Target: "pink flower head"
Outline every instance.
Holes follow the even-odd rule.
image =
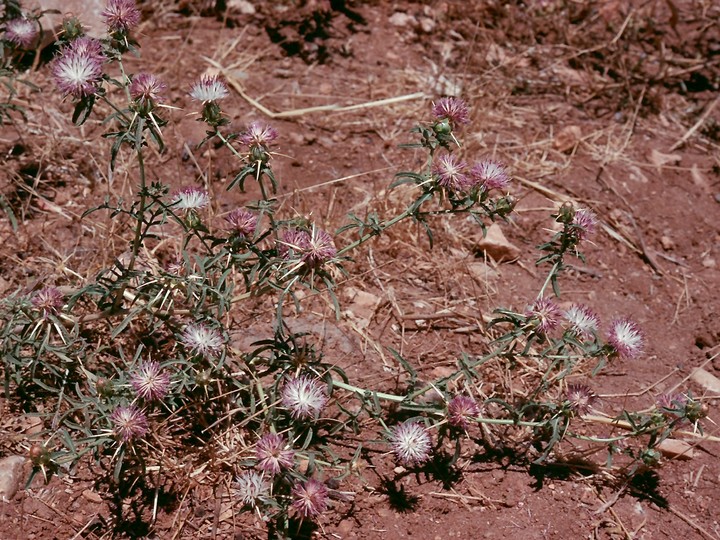
[[[536,300],[528,309],[525,314],[534,324],[535,330],[539,333],[544,334],[548,333],[557,327],[559,323],[560,311],[554,301],[549,298],[542,297]]]
[[[135,0],[108,0],[106,8],[102,11],[101,16],[104,20],[110,32],[120,32],[125,33],[139,25],[141,18],[141,13],[137,7]]]
[[[102,53],[102,46],[99,41],[92,38],[81,37],[62,48],[59,54],[53,62],[51,70],[56,83],[61,92],[71,95],[77,99],[96,94],[99,90],[99,84],[102,78],[104,57]]]
[[[577,415],[583,415],[588,413],[593,408],[597,401],[597,397],[594,393],[588,386],[581,384],[569,384],[566,393],[566,398],[571,410]]]
[[[207,357],[212,357],[222,349],[224,342],[221,334],[216,330],[208,327],[200,322],[195,324],[188,324],[185,328],[180,338],[184,346],[190,353]]]
[[[470,120],[468,107],[462,99],[453,97],[443,97],[433,104],[432,111],[433,116],[439,120],[446,119],[455,125],[461,125],[468,124]]]
[[[664,393],[657,396],[656,400],[656,404],[663,414],[667,414],[671,412],[682,412],[686,407],[689,401],[689,399],[687,395],[680,393]]]
[[[204,75],[193,86],[190,92],[190,96],[197,101],[204,103],[215,102],[226,98],[229,96],[229,92],[224,82],[216,75],[212,76]]]
[[[26,49],[32,46],[38,36],[39,30],[37,22],[23,17],[18,17],[7,21],[6,23],[4,39],[18,46]]]
[[[170,385],[170,376],[166,371],[162,369],[159,363],[154,361],[147,361],[140,364],[130,377],[130,383],[138,396],[147,401],[160,401],[167,395]]]
[[[151,105],[163,102],[163,98],[162,93],[167,89],[167,85],[159,80],[154,74],[146,73],[140,73],[133,77],[129,90],[131,97],[141,105],[144,106]]]
[[[615,319],[611,324],[607,339],[609,344],[615,353],[624,358],[634,358],[641,354],[644,347],[644,336],[636,323],[627,318]]]
[[[461,191],[469,186],[470,180],[464,171],[467,167],[466,163],[458,159],[452,154],[442,154],[437,159],[432,168],[432,172],[436,180],[438,185],[453,191]]]
[[[301,518],[312,519],[318,516],[327,509],[329,498],[329,493],[327,488],[324,483],[312,478],[297,484],[293,487],[291,494],[293,500],[292,507]]]
[[[124,442],[141,438],[148,432],[148,422],[145,413],[134,405],[128,406],[121,406],[115,409],[111,415],[110,419],[114,427],[114,432],[117,438]]]
[[[36,292],[33,296],[31,302],[35,308],[41,311],[44,318],[48,318],[49,315],[56,315],[62,307],[64,303],[64,298],[61,292],[56,287],[46,287]]]
[[[583,305],[573,305],[563,313],[564,318],[570,323],[570,331],[577,336],[586,339],[591,338],[597,333],[599,325],[599,317],[589,308]]]
[[[337,256],[337,251],[332,236],[325,231],[314,226],[311,232],[298,229],[289,229],[283,232],[280,239],[278,247],[278,254],[285,259],[290,258],[291,254],[305,262],[309,267],[317,267]]]
[[[239,136],[239,141],[243,144],[250,147],[261,147],[266,148],[277,139],[278,135],[277,130],[270,126],[259,122],[252,122],[244,133]]]
[[[256,231],[258,219],[256,215],[249,211],[242,208],[237,208],[229,213],[225,218],[229,225],[231,232],[243,238],[250,239],[254,237]]]
[[[393,451],[398,459],[402,464],[411,466],[422,464],[429,460],[432,447],[431,437],[426,428],[417,422],[413,421],[407,421],[392,428],[390,436],[390,440]]]
[[[594,234],[598,221],[597,216],[591,211],[587,209],[579,209],[575,211],[572,223],[577,241],[581,241]]]
[[[259,439],[256,445],[256,451],[257,467],[271,475],[275,475],[279,473],[284,469],[291,469],[293,466],[295,453],[293,449],[288,447],[287,441],[283,436],[273,433],[268,433]]]
[[[244,505],[254,507],[262,497],[269,495],[269,486],[262,475],[254,471],[245,471],[236,478],[234,486],[235,493],[240,500]]]
[[[510,178],[505,167],[501,163],[488,159],[475,164],[470,171],[473,186],[480,186],[486,191],[494,190],[505,191],[508,187],[510,183]]]
[[[458,395],[451,399],[448,405],[448,411],[447,416],[448,422],[451,426],[466,430],[469,428],[471,420],[479,416],[481,412],[480,407],[474,399],[468,396]]]
[[[321,411],[327,403],[328,399],[324,386],[315,379],[305,376],[296,376],[286,382],[282,391],[282,405],[289,410],[294,419],[304,420],[318,417]]]
[[[201,188],[193,186],[190,186],[182,189],[176,193],[173,199],[173,208],[185,210],[198,210],[209,205],[210,199],[207,191]]]

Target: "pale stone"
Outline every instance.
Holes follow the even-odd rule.
[[[476,243],[475,249],[479,251],[483,251],[497,262],[507,262],[517,260],[520,255],[520,249],[516,246],[507,240],[499,225],[493,223],[487,230],[487,235]]]
[[[395,12],[387,21],[394,26],[401,27],[411,26],[415,26],[418,22],[416,18],[412,15],[400,12]]]
[[[582,131],[580,127],[575,125],[571,125],[565,127],[557,133],[553,141],[553,147],[557,150],[564,153],[568,153],[574,150],[581,140],[582,138]]]
[[[18,455],[11,455],[0,460],[0,500],[8,502],[13,498],[23,481],[23,466],[25,462],[25,458]]]
[[[692,445],[684,441],[673,439],[666,439],[657,445],[658,450],[664,455],[673,459],[682,459],[687,460],[693,458],[695,454]]]
[[[716,376],[701,368],[697,368],[693,370],[690,378],[710,392],[720,394],[720,380]]]
[[[242,14],[246,14],[251,15],[256,13],[256,9],[254,5],[250,2],[246,0],[229,0],[227,3],[227,8],[232,11],[236,11]]]
[[[102,497],[97,493],[89,489],[87,489],[82,492],[82,496],[87,500],[93,503],[100,504],[102,503]]]

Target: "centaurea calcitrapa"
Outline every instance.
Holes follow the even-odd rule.
[[[153,73],[126,74],[122,57],[140,17],[132,0],[108,2],[105,16],[111,35],[101,41],[73,35],[52,67],[60,92],[78,103],[75,120],[86,121],[96,100],[110,106],[111,169],[121,148],[129,148],[136,157],[139,190],[131,204],[107,202],[102,208],[133,223],[130,263],[118,261],[82,290],[64,298],[12,299],[2,313],[2,350],[9,381],[25,392],[28,378],[40,388],[59,389],[51,403],[67,403],[55,438],[72,463],[88,451],[110,460],[118,479],[127,455],[143,464],[152,461],[156,443],[164,439],[159,427],[178,434],[176,445],[203,440],[202,457],[225,451],[238,474],[234,485],[239,505],[277,521],[277,528],[290,517],[315,521],[330,507],[329,471],[351,472],[362,452],[350,460],[331,451],[333,442],[351,428],[358,431],[375,421],[386,434],[387,444],[378,445],[404,467],[422,467],[443,451],[442,436],[456,439],[458,456],[481,424],[489,446],[496,437],[511,445],[515,434],[536,461],[547,459],[551,450],[596,406],[591,391],[564,381],[581,365],[602,356],[623,362],[638,354],[643,340],[627,320],[611,324],[605,344],[593,311],[577,306],[563,312],[545,288],[525,312],[509,313],[487,328],[497,338],[483,357],[460,353],[454,373],[422,384],[411,361],[395,354],[409,381],[407,395],[356,386],[336,364],[325,363],[308,343],[314,337],[291,333],[282,299],[296,283],[312,285],[307,277],[321,276],[328,283],[346,255],[405,219],[423,225],[432,241],[433,219],[458,214],[472,217],[479,226],[509,216],[515,207],[510,171],[497,160],[465,155],[459,135],[471,116],[466,102],[455,97],[437,99],[423,124],[412,132],[419,136],[413,146],[426,152],[416,171],[399,173],[393,185],[409,184],[417,195],[404,211],[384,219],[372,212],[333,233],[306,218],[277,216],[281,211],[267,184],[276,192],[277,181],[270,165],[282,135],[270,125],[255,121],[234,134],[221,107],[231,97],[229,88],[220,76],[203,76],[188,88],[188,106],[200,108],[200,119],[209,127],[205,142],[216,138],[238,161],[238,171],[227,184],[229,189],[257,181],[261,199],[229,213],[216,236],[205,223],[192,224],[208,207],[223,208],[203,187],[172,192],[164,184],[145,182],[145,152],[150,141],[163,149],[160,110],[165,84]],[[565,206],[556,217],[564,230],[547,245],[553,289],[565,255],[576,254],[598,224],[592,212]],[[272,339],[256,341],[252,353],[238,345],[236,305],[250,298],[276,310]],[[158,240],[174,237],[161,227],[179,226],[186,232],[185,243],[167,257],[179,256],[171,273],[140,267],[139,257],[164,245]],[[504,370],[490,398],[476,400],[462,392],[478,396],[484,373],[494,365]],[[248,433],[265,433],[238,451],[227,451],[227,440],[243,440]],[[63,331],[37,339],[49,319]],[[86,320],[107,322],[107,331],[87,327]],[[360,407],[346,407],[345,399],[359,399]],[[395,424],[399,412],[404,419],[410,411],[414,419]],[[109,82],[123,91],[104,92]],[[533,369],[514,377],[526,365]],[[38,450],[37,463],[47,464]],[[113,82],[108,74],[122,74]]]

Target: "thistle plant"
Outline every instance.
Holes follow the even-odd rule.
[[[133,0],[110,0],[104,14],[109,33],[102,41],[78,35],[76,23],[69,23],[52,70],[58,89],[74,104],[73,121],[80,124],[104,113],[111,168],[119,167],[118,154],[130,152],[138,186],[131,201],[109,198],[85,214],[102,211],[126,219],[128,256],[101,270],[91,282],[14,294],[5,299],[0,312],[5,395],[43,419],[45,430],[28,451],[36,470],[46,475],[68,471],[82,459],[92,459],[117,482],[142,479],[144,473],[167,458],[160,449],[231,469],[236,508],[260,516],[277,537],[288,537],[299,523],[317,521],[347,496],[337,485],[356,470],[363,454],[381,455],[409,470],[435,472],[441,464],[452,467],[478,448],[489,453],[500,445],[512,445],[528,462],[543,463],[557,457],[555,452],[566,440],[607,449],[608,459],[624,454],[627,473],[657,463],[657,445],[679,428],[699,429],[705,410],[688,394],[662,395],[648,412],[617,412],[609,417],[595,414],[603,406],[592,389],[592,378],[609,363],[632,361],[642,355],[646,338],[636,323],[621,315],[604,327],[591,307],[579,304],[561,307],[559,281],[571,257],[580,257],[598,221],[591,211],[565,203],[553,217],[561,229],[542,245],[538,265],[551,267],[535,298],[518,300],[516,307],[498,309],[486,329],[488,351],[458,351],[454,372],[432,381],[421,381],[411,361],[394,352],[397,376],[406,382],[390,389],[365,388],[321,354],[313,335],[291,332],[288,321],[311,297],[326,295],[342,314],[335,291],[361,247],[405,220],[421,225],[432,248],[434,222],[441,216],[470,216],[482,231],[491,222],[511,219],[516,202],[509,170],[501,162],[480,157],[474,163],[460,156],[462,127],[470,122],[470,110],[463,100],[452,97],[437,99],[424,122],[410,131],[415,140],[405,145],[424,152],[417,170],[399,172],[389,187],[411,187],[414,200],[395,215],[351,215],[337,231],[326,230],[305,216],[282,214],[275,195],[280,181],[273,170],[274,146],[282,135],[270,125],[255,121],[235,133],[221,107],[230,92],[220,76],[205,76],[184,86],[207,130],[201,145],[216,142],[237,165],[227,190],[243,190],[250,181],[256,183],[260,198],[227,214],[218,229],[207,218],[213,195],[203,186],[188,185],[176,191],[159,182],[148,183],[147,147],[163,148],[165,82],[150,72],[126,73],[122,56],[140,47],[131,36],[141,17]],[[238,350],[233,338],[231,309],[273,313],[271,329],[247,350]],[[177,257],[161,267],[146,265],[142,255],[169,228],[179,239]],[[351,433],[366,435],[349,456],[337,444]],[[491,372],[504,374],[495,388],[486,391],[483,383]],[[121,97],[110,99],[108,84],[119,88]],[[236,446],[223,443],[226,433],[233,433]],[[454,444],[455,454],[446,457],[446,442]]]

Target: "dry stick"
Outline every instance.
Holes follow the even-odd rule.
[[[242,86],[236,78],[231,75],[221,64],[207,57],[202,57],[209,63],[218,69],[223,75],[231,86],[237,91],[239,95],[254,107],[270,118],[289,118],[317,112],[344,112],[388,105],[416,99],[424,99],[428,97],[424,92],[418,92],[411,94],[367,102],[359,104],[347,106],[343,106],[336,104],[311,107],[278,112],[272,111],[247,94]]]
[[[707,538],[711,540],[719,540],[720,536],[713,535],[706,530],[705,529],[678,510],[677,510],[671,505],[667,508],[676,516],[683,520],[697,531]]]
[[[718,95],[713,102],[709,105],[707,107],[701,116],[695,124],[684,134],[682,138],[677,141],[672,147],[670,147],[669,151],[673,151],[682,145],[700,128],[717,105],[720,101],[720,95]]]
[[[583,415],[582,419],[587,421],[614,426],[630,431],[634,431],[633,426],[628,422],[611,417],[596,415]],[[712,435],[700,435],[693,432],[682,430],[674,431],[674,434],[692,438],[699,442],[707,441],[710,442],[720,442],[720,437]]]

